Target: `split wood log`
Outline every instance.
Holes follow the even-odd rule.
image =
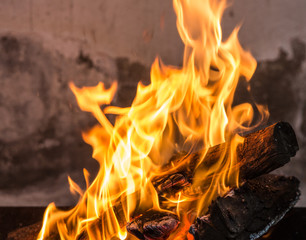
[[[233,239],[237,240],[256,239],[266,233],[272,225],[274,225],[283,218],[286,213],[295,205],[300,195],[298,187],[300,182],[294,177],[287,177],[268,174],[246,181],[241,187],[230,190],[225,196],[217,198],[210,206],[207,215],[196,219],[196,223],[190,227],[190,232],[196,240],[204,239],[209,240],[218,240]]]
[[[175,214],[168,212],[163,212],[152,210],[150,210],[139,216],[135,218],[132,222],[128,223],[126,227],[128,232],[134,235],[139,239],[144,240],[164,240],[168,238],[170,234],[176,230],[180,222],[178,218]]]
[[[294,130],[288,122],[279,122],[258,131],[249,134],[245,137],[244,142],[237,147],[237,161],[239,169],[239,173],[240,181],[253,178],[270,172],[286,164],[295,155],[299,148]],[[182,190],[187,186],[192,184],[196,166],[199,164],[200,158],[200,153],[192,153],[188,154],[182,154],[173,157],[167,165],[163,169],[166,173],[157,177],[153,178],[152,182],[159,195],[167,193],[171,193],[172,194]],[[203,169],[207,169],[213,165],[219,160],[221,155],[225,150],[226,144],[224,143],[210,148],[207,152],[204,159],[199,167]]]

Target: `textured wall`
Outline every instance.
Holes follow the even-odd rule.
[[[68,191],[67,174],[82,184],[82,168],[85,167],[94,173],[97,168],[96,162],[90,158],[91,150],[81,139],[80,132],[96,122],[89,115],[80,111],[68,86],[68,82],[73,80],[78,86],[96,84],[99,80],[108,84],[115,79],[119,79],[119,91],[114,102],[119,105],[127,105],[132,100],[137,82],[141,80],[148,80],[149,66],[157,54],[167,63],[181,64],[183,46],[176,31],[175,18],[171,0],[136,0],[80,1],[2,0],[0,4],[0,184],[0,205],[44,205],[53,200],[62,205],[69,204],[74,200]],[[268,104],[271,114],[271,121],[286,120],[293,124],[299,139],[301,150],[296,158],[279,172],[298,176],[302,182],[303,191],[306,196],[306,177],[303,172],[306,167],[303,157],[306,153],[306,87],[305,82],[306,74],[305,53],[306,29],[305,0],[274,0],[236,0],[225,12],[223,23],[225,37],[237,23],[243,22],[240,34],[242,45],[249,49],[260,62],[252,83],[252,96],[260,103]],[[302,196],[301,205],[306,206],[306,197]],[[243,89],[238,94],[238,98],[243,98]]]
[[[94,51],[101,51],[112,56],[126,56],[133,60],[137,60],[149,65],[158,53],[166,62],[179,64],[181,57],[182,45],[176,30],[174,13],[171,0],[93,0],[89,1],[77,0],[26,0],[22,1],[14,0],[2,0],[0,4],[0,29],[19,32],[30,32],[42,34],[67,40],[78,39]],[[284,47],[289,51],[289,43],[291,38],[296,37],[306,40],[306,30],[305,26],[306,18],[305,12],[306,4],[305,0],[231,0],[232,4],[225,13],[223,24],[227,34],[236,24],[243,23],[240,35],[242,43],[253,52],[258,59],[276,57],[279,47]]]
[[[70,202],[66,199],[67,194],[60,195],[69,189],[67,183],[67,174],[82,173],[82,168],[86,167],[90,170],[96,169],[97,166],[93,160],[89,161],[91,154],[91,148],[82,142],[80,133],[95,123],[93,117],[80,111],[73,95],[68,86],[68,82],[72,80],[77,86],[90,85],[96,85],[100,80],[108,84],[116,72],[114,62],[103,55],[99,56],[93,67],[93,60],[89,60],[81,54],[75,59],[64,58],[59,52],[42,47],[41,41],[21,36],[6,34],[0,37],[0,83],[1,87],[0,96],[0,174],[1,178],[0,188],[4,192],[0,194],[0,205],[13,204],[12,197],[17,201],[16,205],[27,204],[47,204],[45,198],[57,198],[61,203]],[[66,190],[59,193],[64,182]],[[109,63],[106,71],[104,64]],[[103,64],[99,64],[99,59]]]

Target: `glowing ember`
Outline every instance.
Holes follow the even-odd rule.
[[[100,163],[100,170],[95,179],[84,192],[69,178],[72,192],[81,194],[81,199],[75,208],[69,211],[62,211],[56,208],[54,204],[50,204],[45,213],[43,227],[37,239],[45,239],[53,231],[57,231],[62,239],[76,239],[81,233],[86,232],[89,239],[120,239],[133,238],[126,231],[125,225],[132,217],[149,209],[160,211],[172,211],[180,217],[181,226],[169,238],[176,239],[193,238],[186,233],[195,216],[205,212],[212,199],[225,193],[229,187],[238,184],[239,170],[235,161],[236,146],[244,140],[236,133],[243,130],[249,130],[253,119],[253,107],[247,103],[232,107],[235,90],[240,76],[244,76],[249,81],[256,67],[256,62],[249,52],[243,50],[237,39],[238,28],[223,42],[220,21],[226,4],[226,0],[172,0],[177,17],[177,27],[185,47],[183,68],[163,65],[157,58],[151,67],[151,84],[147,86],[138,83],[137,93],[131,107],[125,108],[109,106],[101,110],[100,106],[110,104],[117,88],[117,82],[106,90],[101,82],[98,86],[79,89],[72,84],[70,86],[76,97],[81,109],[92,113],[100,123],[82,136],[84,140],[93,147],[93,157]],[[151,179],[156,176],[165,173],[161,168],[175,152],[189,152],[193,149],[203,149],[200,158],[204,159],[207,148],[227,141],[227,145],[219,161],[207,169],[197,168],[192,189],[196,189],[204,183],[210,187],[200,195],[190,195],[183,192],[174,195],[160,206],[158,195],[152,184]],[[106,114],[117,114],[114,126],[107,119]],[[266,115],[265,108],[257,106],[262,116]],[[89,174],[85,170],[84,175],[87,182]]]

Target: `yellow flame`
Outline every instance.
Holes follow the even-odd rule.
[[[71,191],[79,193],[81,198],[77,206],[69,211],[62,211],[55,208],[54,204],[50,204],[45,213],[43,227],[38,237],[39,240],[45,239],[53,231],[57,231],[62,239],[75,239],[85,231],[89,239],[125,239],[130,237],[124,227],[134,213],[140,213],[151,208],[164,211],[159,204],[159,198],[151,182],[152,177],[161,173],[161,166],[166,163],[175,151],[190,151],[201,148],[201,161],[203,161],[208,148],[215,145],[226,142],[225,148],[218,161],[205,169],[199,165],[195,173],[192,189],[201,189],[201,194],[191,197],[183,192],[168,200],[168,204],[174,204],[184,226],[182,231],[187,231],[191,222],[186,215],[187,210],[199,215],[204,213],[212,200],[218,195],[222,195],[232,186],[239,184],[239,173],[236,160],[236,148],[244,139],[236,133],[247,130],[259,123],[253,124],[254,111],[251,104],[245,103],[233,107],[234,92],[241,76],[249,81],[256,68],[256,62],[249,52],[242,49],[237,38],[238,28],[234,30],[227,40],[223,41],[220,20],[226,5],[226,0],[172,0],[177,17],[177,28],[185,47],[183,67],[166,66],[157,58],[151,67],[151,83],[146,86],[139,82],[134,100],[130,107],[124,108],[109,106],[102,109],[101,105],[110,105],[117,88],[117,83],[113,83],[109,89],[105,89],[101,82],[95,87],[78,88],[71,82],[70,87],[74,93],[81,109],[92,113],[100,124],[83,134],[84,141],[93,147],[93,156],[100,164],[99,172],[93,182],[89,184],[89,173],[83,170],[88,189],[84,192],[69,178]],[[263,119],[267,116],[266,109],[261,106],[256,106]],[[116,114],[116,121],[112,125],[106,114]],[[181,232],[176,239],[180,238]]]

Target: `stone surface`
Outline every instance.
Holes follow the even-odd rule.
[[[109,1],[91,0],[90,2],[77,0],[71,1],[53,0],[52,2],[45,0],[25,0],[21,2],[14,0],[2,0],[0,8],[0,31],[7,31],[37,33],[68,41],[73,39],[81,40],[81,45],[86,45],[93,51],[105,52],[113,57],[123,56],[150,65],[156,55],[160,55],[165,62],[176,65],[181,63],[181,55],[183,51],[183,46],[176,29],[176,17],[173,10],[172,1],[158,0],[115,0]],[[296,37],[306,40],[306,31],[305,27],[306,17],[305,10],[306,4],[304,0],[289,1],[285,0],[264,0],[260,1],[246,0],[231,1],[225,12],[223,20],[224,35],[226,36],[237,25],[243,23],[241,28],[240,37],[243,45],[252,51],[257,59],[270,59],[276,57],[279,47],[285,47],[286,51],[290,49],[289,39]]]

